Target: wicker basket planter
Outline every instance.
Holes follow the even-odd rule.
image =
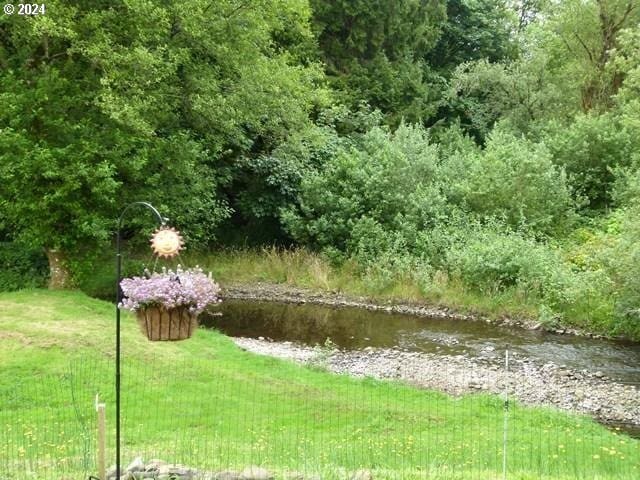
[[[190,312],[188,308],[184,307],[169,309],[158,307],[147,307],[136,311],[137,320],[141,330],[147,337],[150,341],[176,341],[190,338],[192,334],[198,327],[198,315]]]

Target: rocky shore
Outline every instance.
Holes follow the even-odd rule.
[[[142,457],[136,457],[129,465],[121,470],[120,480],[276,480],[322,480],[319,475],[302,473],[295,471],[287,471],[281,472],[277,475],[262,467],[253,465],[238,471],[232,470],[210,471],[201,470],[178,464],[170,464],[162,460],[154,459],[145,462]],[[353,480],[375,480],[369,469],[361,469],[351,473],[346,471],[341,472],[346,479]],[[116,480],[116,467],[112,466],[106,473],[106,480]]]
[[[332,372],[352,375],[405,381],[416,386],[442,391],[454,395],[482,392],[509,396],[529,406],[550,406],[567,411],[587,414],[605,423],[625,424],[631,427],[640,425],[640,392],[636,386],[617,383],[605,377],[599,372],[574,371],[550,362],[543,365],[535,365],[524,359],[510,358],[509,370],[479,359],[473,359],[462,356],[448,356],[404,351],[397,349],[377,349],[369,347],[360,351],[343,351],[334,348],[301,346],[290,342],[273,342],[265,339],[233,338],[234,342],[243,349],[256,353],[321,366]]]
[[[286,342],[273,342],[266,339],[234,338],[235,342],[242,348],[257,353],[291,360],[301,363],[322,364],[328,371],[353,375],[405,381],[414,385],[457,395],[479,392],[507,395],[524,404],[532,406],[549,406],[572,412],[587,414],[604,423],[622,424],[635,431],[640,431],[640,386],[620,383],[606,377],[599,371],[575,370],[550,362],[538,365],[525,358],[511,357],[509,370],[488,359],[494,354],[487,351],[487,358],[470,358],[462,355],[452,356],[404,351],[400,349],[373,348],[357,351],[342,351],[338,349],[312,347]],[[303,304],[307,303],[337,307],[355,307],[375,311],[391,312],[464,321],[480,321],[532,329],[543,329],[541,325],[525,319],[504,318],[497,321],[473,314],[463,314],[446,308],[406,303],[401,304],[377,303],[365,298],[349,297],[336,292],[321,293],[288,286],[268,284],[228,285],[222,295],[226,298]],[[598,337],[581,331],[565,329],[553,332]]]

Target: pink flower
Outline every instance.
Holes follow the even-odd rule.
[[[184,270],[179,265],[175,271],[163,269],[162,273],[155,273],[141,277],[136,277],[123,279],[120,285],[124,296],[118,307],[134,311],[147,307],[156,306],[168,308],[187,307],[193,313],[200,314],[209,304],[221,302],[218,296],[220,290],[219,285],[211,278],[211,274],[206,275],[200,267]]]

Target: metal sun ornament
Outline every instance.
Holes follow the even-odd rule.
[[[178,231],[171,227],[161,227],[154,232],[150,241],[152,250],[159,257],[163,257],[170,258],[176,256],[184,247],[184,240]]]

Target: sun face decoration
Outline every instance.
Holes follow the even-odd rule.
[[[184,247],[184,241],[180,233],[173,228],[167,227],[162,227],[155,231],[150,241],[153,252],[160,257],[170,258],[176,256]]]

